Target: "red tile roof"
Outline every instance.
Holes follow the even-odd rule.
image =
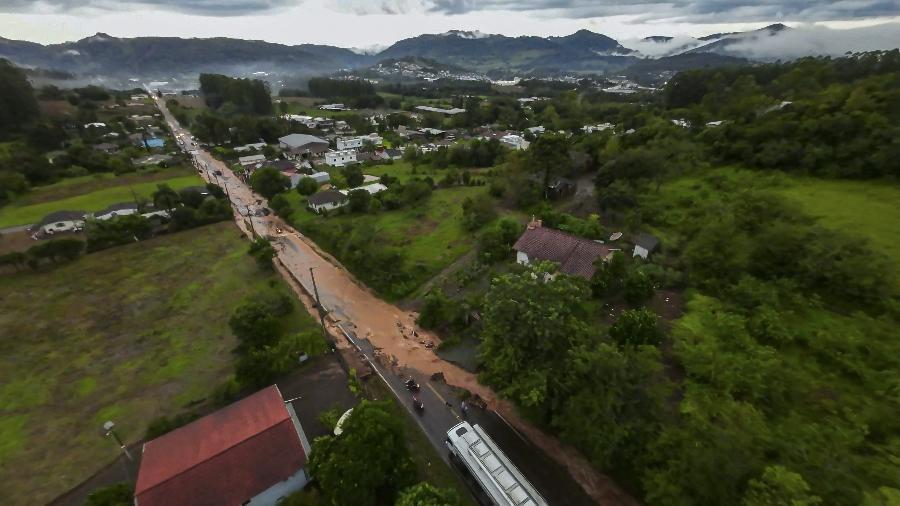
[[[534,228],[528,228],[513,246],[515,250],[527,254],[530,261],[547,260],[560,264],[560,271],[571,275],[575,275],[590,279],[595,271],[594,263],[598,257],[606,258],[613,252],[610,248],[595,241],[579,237],[554,229],[538,226]]]
[[[145,444],[135,494],[139,506],[176,505],[239,505],[275,484],[292,476],[306,464],[306,457],[297,432],[278,389],[274,385]]]

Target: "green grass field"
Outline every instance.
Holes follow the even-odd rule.
[[[810,178],[791,179],[788,184],[779,189],[778,193],[801,206],[806,213],[817,218],[823,226],[866,237],[877,249],[888,255],[900,266],[900,185],[885,181],[866,181],[826,180]]]
[[[485,187],[455,187],[446,189],[435,190],[426,202],[416,209],[404,209],[382,212],[371,216],[373,220],[372,224],[388,244],[401,248],[406,256],[414,286],[418,286],[437,274],[473,247],[475,234],[464,229],[462,225],[462,204],[465,198],[487,191]],[[302,225],[313,220],[326,220],[335,224],[360,220],[360,216],[349,214],[324,217],[313,214],[305,209],[305,199],[295,192],[290,192],[289,199],[295,209],[291,220],[302,229]],[[379,174],[383,172],[366,170],[367,173]]]
[[[150,419],[177,413],[188,405],[205,400],[232,372],[234,340],[227,323],[232,310],[246,298],[269,287],[275,278],[261,274],[255,262],[246,253],[248,247],[233,223],[213,225],[91,254],[75,262],[49,271],[0,277],[0,299],[4,300],[0,320],[0,496],[3,504],[42,504],[76,485],[115,458],[119,448],[101,432],[102,422],[113,419],[126,442],[140,440]],[[306,312],[297,310],[283,323],[293,331],[315,324]],[[279,281],[276,288],[288,291]]]
[[[204,184],[202,180],[195,174],[159,179],[151,178],[147,181],[130,183],[128,178],[114,178],[103,180],[99,183],[95,181],[65,182],[38,190],[26,198],[0,208],[0,228],[36,223],[48,214],[62,210],[77,210],[89,212],[98,211],[112,204],[133,201],[135,196],[149,198],[156,189],[158,184],[165,183],[175,189]],[[42,198],[45,193],[69,196],[47,201]],[[103,189],[90,190],[98,186]],[[185,174],[183,169],[178,173]],[[88,193],[80,193],[82,189]]]

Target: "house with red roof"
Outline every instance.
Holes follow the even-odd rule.
[[[595,263],[598,258],[603,258],[606,262],[611,258],[614,250],[599,242],[543,226],[540,220],[532,219],[527,228],[514,245],[517,262],[524,265],[539,261],[550,261],[559,264],[560,272],[589,279],[593,276],[595,269]]]
[[[178,505],[211,506],[274,505],[280,499],[304,487],[310,479],[305,469],[310,446],[292,406],[285,402],[277,386],[273,385],[215,412],[148,442],[143,445],[140,468],[135,488],[135,506],[173,506]]]

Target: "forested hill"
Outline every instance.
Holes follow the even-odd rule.
[[[699,138],[711,147],[710,151],[717,161],[764,169],[780,169],[787,172],[829,176],[868,178],[900,175],[900,79],[900,51],[894,50],[836,59],[822,58],[806,58],[793,63],[689,71],[678,74],[665,89],[665,101],[672,114],[683,116],[699,129],[709,121],[724,121],[720,128],[706,129]]]

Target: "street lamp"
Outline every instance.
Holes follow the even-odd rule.
[[[107,421],[103,424],[103,428],[106,432],[106,437],[111,437],[119,444],[120,448],[129,461],[133,461],[133,459],[125,444],[122,441],[118,435],[114,430],[115,424],[111,421]]]

